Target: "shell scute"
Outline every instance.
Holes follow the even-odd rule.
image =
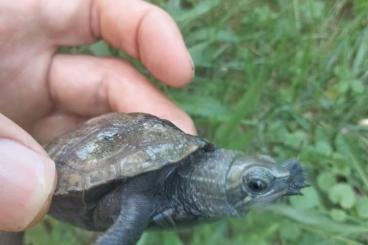
[[[58,172],[58,183],[55,195],[67,194],[71,191],[83,191],[99,185],[105,184],[115,180],[129,178],[147,172],[159,169],[168,164],[176,163],[185,158],[195,151],[208,145],[207,141],[195,136],[185,134],[170,122],[163,120],[151,115],[140,113],[109,113],[89,120],[76,130],[58,138],[45,147],[51,157],[55,161]]]

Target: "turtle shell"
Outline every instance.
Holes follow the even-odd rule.
[[[117,180],[121,180],[136,176],[140,174],[159,169],[166,165],[176,163],[199,149],[209,145],[207,141],[196,136],[189,135],[183,132],[170,122],[148,114],[138,113],[110,113],[92,119],[84,123],[76,130],[66,134],[49,143],[45,148],[50,156],[55,161],[58,174],[58,180],[55,195],[66,195],[71,192],[82,192]]]

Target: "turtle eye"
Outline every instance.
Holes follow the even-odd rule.
[[[267,183],[264,180],[256,178],[254,179],[248,180],[248,184],[247,182],[248,187],[252,192],[259,193],[264,191],[269,188],[268,187]]]

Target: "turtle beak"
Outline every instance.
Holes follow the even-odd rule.
[[[287,181],[288,183],[288,189],[286,195],[303,195],[301,191],[302,188],[308,187],[311,185],[307,183],[306,182],[305,171],[298,161],[296,160],[288,160],[284,165],[284,166],[289,172],[289,177]]]

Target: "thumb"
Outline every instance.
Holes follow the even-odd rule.
[[[47,155],[41,146],[24,130],[4,116],[0,113],[0,230],[5,231],[19,231],[24,229],[41,218],[47,211],[55,184],[55,167],[53,162]]]

